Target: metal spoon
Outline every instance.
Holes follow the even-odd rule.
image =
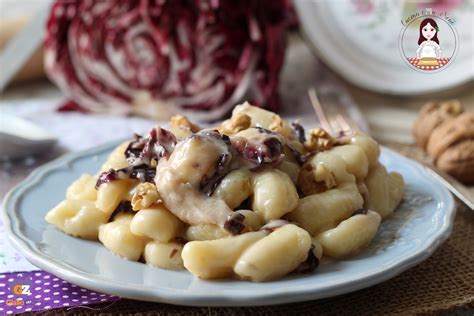
[[[0,112],[0,159],[12,159],[40,153],[50,149],[57,141],[56,137],[42,128],[26,120]]]

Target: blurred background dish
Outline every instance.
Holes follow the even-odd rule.
[[[321,59],[340,75],[355,85],[378,92],[402,95],[411,95],[436,92],[457,86],[474,79],[473,11],[474,5],[472,1],[416,1],[366,0],[318,1],[298,0],[294,2],[300,21],[302,29]],[[429,74],[408,70],[404,54],[416,51],[417,30],[408,34],[410,43],[409,52],[404,52],[404,43],[400,43],[405,28],[403,24],[408,17],[412,22],[407,29],[416,28],[423,17],[420,13],[428,8],[433,10],[433,14],[450,17],[454,22],[456,32],[452,36],[448,22],[440,26],[440,38],[445,51],[452,50],[454,58],[448,68]],[[421,16],[413,18],[417,13]]]
[[[41,153],[50,150],[52,145],[53,145],[57,142],[57,138],[46,130],[26,120],[5,113],[0,110],[0,159],[9,159]]]

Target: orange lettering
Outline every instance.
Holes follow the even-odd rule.
[[[15,285],[13,288],[13,292],[16,294],[21,295],[22,293],[22,286],[20,285]]]

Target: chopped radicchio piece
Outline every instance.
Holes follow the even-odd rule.
[[[177,236],[172,240],[176,243],[183,245],[187,243],[188,242],[185,238],[178,236]]]
[[[125,152],[125,155],[130,166],[134,166],[145,165],[150,166],[154,158],[157,162],[162,157],[168,158],[177,142],[176,137],[169,131],[160,127],[155,127],[149,132],[149,137],[145,138],[135,134],[135,140],[130,143]]]
[[[230,138],[226,135],[219,133],[219,131],[217,130],[204,130],[195,135],[195,137],[202,137],[210,139],[218,140],[219,141],[223,141],[226,145],[230,145]]]
[[[236,212],[235,212],[231,214],[230,214],[228,218],[224,224],[224,229],[230,232],[231,234],[236,235],[240,233],[245,227],[243,223],[245,219],[245,216],[240,213]]]
[[[156,175],[156,171],[154,168],[148,167],[144,165],[139,165],[141,166],[135,167],[131,166],[119,169],[110,169],[102,173],[99,177],[96,183],[96,189],[98,189],[102,183],[106,183],[117,180],[124,179],[136,179],[142,182],[149,182],[154,183],[154,179]]]
[[[319,265],[319,259],[315,256],[313,252],[314,248],[314,245],[311,245],[311,247],[308,253],[307,259],[303,262],[300,265],[296,270],[297,272],[304,273],[309,273],[314,271]]]
[[[304,128],[299,122],[295,121],[296,122],[292,122],[292,124],[291,124],[297,136],[300,143],[304,143],[306,140],[305,132]]]
[[[106,171],[101,173],[96,183],[96,190],[102,184],[117,180],[124,179],[129,179],[130,177],[128,167],[127,168],[119,169],[117,170],[112,168]]]
[[[126,212],[133,212],[133,209],[130,201],[124,200],[123,202],[122,200],[113,212],[110,217],[110,220],[108,221],[113,221],[115,217],[116,216],[121,213]]]
[[[146,139],[142,137],[142,136],[138,134],[134,134],[134,140],[130,142],[128,146],[125,151],[125,156],[128,162],[130,163],[134,161],[134,159],[138,158],[140,154],[143,149]]]
[[[250,163],[252,169],[255,169],[264,165],[278,165],[284,156],[283,151],[284,143],[278,138],[276,134],[270,131],[260,128],[259,129],[264,135],[256,139],[249,139],[242,137],[236,137],[232,139],[232,148],[236,151],[238,156]]]
[[[359,215],[366,215],[368,211],[369,210],[365,208],[361,208],[353,212],[352,216]]]
[[[226,135],[221,134],[216,130],[206,130],[191,136],[192,137],[197,137],[213,142],[218,146],[222,148],[222,153],[218,158],[215,165],[214,172],[210,175],[206,175],[201,179],[200,188],[206,195],[210,196],[214,191],[222,179],[230,170],[231,163],[233,156],[230,150],[230,144],[231,146],[230,138]]]
[[[210,176],[205,175],[202,179],[200,184],[200,188],[206,195],[211,196],[214,191],[222,179],[226,174],[229,170],[230,164],[233,156],[227,153],[221,155],[216,165],[214,173]]]
[[[309,158],[309,157],[313,156],[316,152],[311,152],[304,154],[302,154],[295,148],[290,144],[286,144],[287,147],[293,155],[293,156],[300,165],[303,165]]]
[[[153,182],[156,174],[156,166],[153,162],[157,163],[162,158],[168,158],[177,142],[176,138],[171,132],[159,127],[155,127],[150,132],[147,138],[136,135],[134,140],[129,144],[124,153],[129,166],[121,169],[110,169],[104,172],[100,175],[96,184],[97,189],[101,184],[122,179],[136,179],[142,182]]]
[[[178,249],[174,248],[170,254],[169,257],[171,259],[178,253]]]

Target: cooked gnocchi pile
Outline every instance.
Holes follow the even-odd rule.
[[[207,279],[235,277],[253,281],[266,281],[282,277],[292,272],[312,272],[324,256],[340,259],[355,255],[373,240],[382,219],[390,215],[401,201],[405,183],[399,173],[389,172],[378,162],[379,146],[372,138],[362,134],[331,135],[318,127],[306,132],[297,122],[290,124],[274,113],[246,104],[236,106],[230,119],[213,128],[201,128],[182,116],[173,117],[168,128],[155,127],[145,137],[135,135],[134,139],[119,146],[113,151],[97,175],[83,175],[67,189],[66,199],[46,214],[46,220],[72,236],[99,241],[112,252],[129,260],[140,261],[159,268],[175,270],[186,269],[200,278]]]

